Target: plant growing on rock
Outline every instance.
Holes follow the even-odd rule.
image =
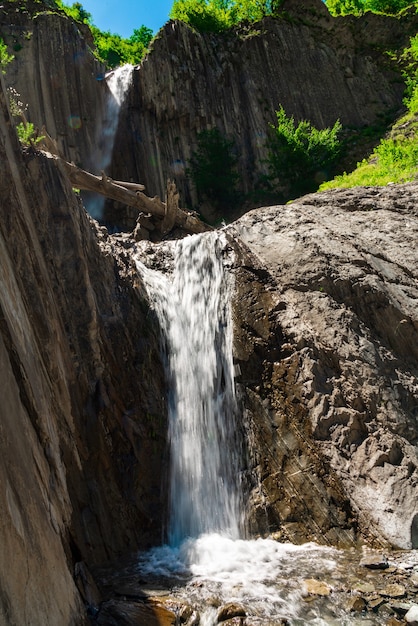
[[[263,17],[275,14],[282,3],[282,0],[174,0],[172,8],[170,12],[170,18],[182,21],[201,32],[221,32],[241,22],[253,22],[261,20]]]
[[[270,124],[271,133],[268,143],[268,164],[270,172],[270,182],[275,185],[288,190],[291,196],[314,190],[322,180],[329,178],[333,168],[341,152],[341,144],[338,137],[342,127],[338,119],[332,128],[317,129],[308,120],[303,120],[297,124],[293,116],[288,117],[282,105],[276,113],[277,124]]]
[[[326,0],[327,7],[331,14],[335,16],[352,14],[358,16],[367,11],[395,15],[408,7],[416,5],[416,2],[409,0]]]
[[[0,38],[0,69],[3,74],[5,74],[7,65],[14,59],[14,55],[9,55],[7,46],[2,38]]]

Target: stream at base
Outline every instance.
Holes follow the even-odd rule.
[[[161,546],[139,555],[135,569],[141,581],[146,581],[150,596],[158,596],[163,603],[180,616],[184,613],[184,605],[192,607],[195,616],[190,621],[178,619],[177,623],[189,626],[216,626],[230,606],[230,615],[237,615],[232,621],[222,620],[225,626],[299,626],[310,624],[317,626],[367,626],[403,624],[402,618],[408,609],[417,602],[418,554],[414,551],[393,551],[388,554],[388,566],[384,569],[370,569],[359,563],[363,557],[370,552],[366,549],[339,550],[310,543],[298,546],[279,542],[270,537],[250,540],[236,540],[217,534],[206,534],[194,539],[185,540],[179,547]]]

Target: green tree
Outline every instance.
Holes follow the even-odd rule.
[[[214,208],[226,211],[236,205],[238,197],[237,189],[238,175],[236,170],[237,158],[234,152],[234,143],[224,138],[216,127],[209,130],[202,130],[198,135],[198,147],[191,157],[190,166],[187,171],[195,186],[200,201],[209,201]]]
[[[147,49],[153,37],[153,30],[143,25],[138,29],[134,29],[133,33],[128,40],[132,43],[138,43],[142,44]]]
[[[352,14],[355,15],[361,15],[366,11],[370,11],[378,13],[383,13],[395,15],[407,7],[417,5],[416,1],[410,0],[326,0],[327,7],[331,14],[335,16]]]
[[[152,30],[143,25],[138,29],[134,29],[133,34],[127,39],[108,31],[104,32],[93,24],[91,14],[86,11],[80,2],[76,2],[71,5],[67,5],[61,0],[57,0],[56,5],[70,17],[77,21],[88,25],[92,33],[97,55],[109,68],[114,68],[125,63],[138,64],[146,54],[148,46],[152,38],[153,34]]]
[[[252,22],[260,20],[265,16],[274,14],[278,9],[283,0],[174,0],[170,14],[170,18],[179,20],[184,22],[201,32],[221,32],[241,22],[246,21]]]
[[[314,190],[322,180],[329,178],[333,167],[341,151],[341,146],[338,136],[342,127],[338,119],[332,128],[317,129],[309,122],[304,120],[296,124],[293,115],[289,118],[281,105],[280,109],[276,111],[277,125],[271,125],[272,134],[268,142],[268,163],[270,171],[270,179],[280,187],[288,188],[291,195]]]
[[[7,46],[1,37],[0,39],[0,69],[3,74],[5,74],[7,65],[14,59],[14,55],[9,55]]]

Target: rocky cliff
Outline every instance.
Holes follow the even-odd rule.
[[[338,118],[344,126],[358,128],[375,123],[383,116],[402,106],[403,86],[398,67],[389,65],[387,56],[383,51],[407,42],[413,19],[401,22],[397,19],[368,14],[359,20],[331,17],[320,0],[303,3],[290,0],[284,4],[281,18],[270,18],[227,34],[200,34],[180,22],[169,22],[154,40],[151,52],[135,72],[116,140],[112,172],[117,179],[138,180],[144,182],[150,194],[163,195],[167,177],[173,178],[181,192],[182,201],[196,207],[196,195],[186,171],[192,154],[197,149],[197,135],[202,130],[217,127],[223,135],[234,141],[238,162],[240,192],[244,194],[254,191],[267,171],[266,160],[267,154],[266,141],[270,123],[275,122],[275,111],[281,105],[298,120],[307,119],[320,128],[334,124]]]
[[[253,493],[256,511],[255,527],[265,524],[266,528],[278,527],[293,540],[311,538],[348,544],[358,530],[363,534],[402,548],[418,547],[416,498],[418,475],[417,439],[418,401],[418,262],[415,242],[418,234],[417,184],[337,191],[308,196],[286,206],[253,210],[227,229],[233,239],[244,243],[255,257],[247,257],[237,272],[236,316],[237,320],[236,357],[240,365],[244,402],[255,455],[252,462],[259,480],[258,494]]]
[[[85,606],[98,604],[92,586],[84,587],[90,565],[159,541],[162,531],[161,511],[164,500],[161,478],[165,446],[165,415],[162,373],[156,334],[137,280],[134,266],[120,245],[94,226],[67,181],[51,160],[30,150],[22,154],[11,121],[1,80],[0,107],[0,158],[2,165],[0,188],[0,371],[2,398],[0,405],[0,556],[0,623],[5,624],[84,624]]]
[[[104,80],[105,67],[96,60],[92,52],[93,42],[89,29],[73,21],[43,0],[39,2],[31,0],[16,7],[16,3],[5,0],[0,8],[0,35],[14,55],[14,60],[8,65],[5,77],[6,86],[16,91],[27,119],[40,130],[45,126],[49,134],[56,140],[60,153],[69,160],[88,168],[93,168],[92,158],[97,152],[106,113],[107,86]]]

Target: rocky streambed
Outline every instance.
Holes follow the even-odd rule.
[[[394,551],[385,553],[368,549],[339,551],[321,548],[312,544],[298,547],[279,543],[270,539],[239,544],[237,548],[241,553],[237,560],[240,564],[240,575],[231,568],[230,555],[223,544],[223,556],[210,572],[194,574],[176,564],[178,569],[175,574],[174,560],[180,555],[169,554],[168,548],[162,549],[159,558],[156,552],[140,556],[116,570],[113,566],[97,572],[104,600],[96,609],[96,623],[106,626],[115,624],[162,625],[206,626],[221,623],[227,626],[269,626],[313,624],[335,626],[359,626],[416,624],[418,620],[418,553],[411,551]],[[273,546],[269,544],[270,564],[275,563],[267,575],[266,541],[275,543],[281,560],[275,561]],[[245,561],[252,552],[252,575],[246,570]],[[253,550],[263,553],[264,566],[256,557]]]

